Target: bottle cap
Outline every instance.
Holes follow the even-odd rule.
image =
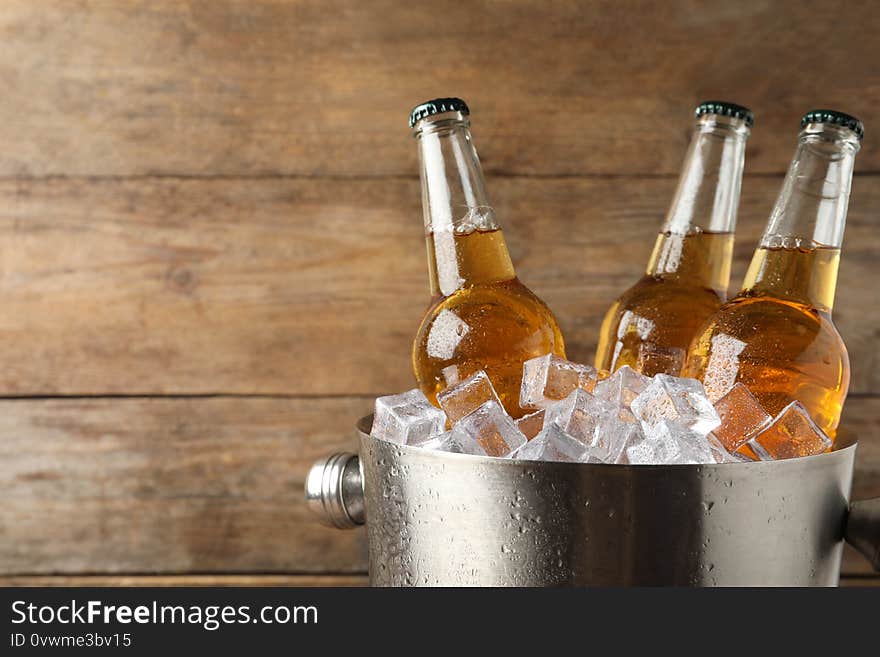
[[[864,133],[864,127],[861,121],[855,117],[845,113],[833,110],[823,109],[816,109],[806,113],[801,120],[801,129],[810,123],[831,123],[845,127],[853,131],[859,140],[862,140]]]
[[[754,116],[751,110],[743,106],[732,103],[721,101],[704,101],[698,105],[695,111],[695,116],[699,117],[706,114],[716,114],[740,119],[744,121],[747,127],[752,128],[754,121]]]
[[[421,103],[412,109],[409,120],[409,127],[412,128],[419,120],[436,114],[448,112],[459,112],[465,115],[469,115],[469,108],[463,99],[451,97],[452,98],[438,98]]]

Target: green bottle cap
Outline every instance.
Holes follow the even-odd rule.
[[[831,123],[845,127],[853,131],[859,140],[862,140],[864,133],[864,127],[862,122],[855,117],[845,113],[833,110],[825,109],[816,109],[806,113],[801,120],[801,129],[810,123]]]
[[[453,97],[449,98],[438,98],[421,103],[412,109],[409,120],[409,127],[412,128],[419,120],[436,114],[448,112],[459,112],[465,115],[469,115],[469,110],[467,104],[462,99]]]
[[[752,128],[754,121],[754,116],[751,110],[743,106],[737,104],[721,101],[704,101],[698,105],[695,111],[695,116],[699,117],[706,114],[716,114],[740,119],[744,121],[747,127]]]

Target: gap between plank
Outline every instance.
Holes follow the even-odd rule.
[[[0,575],[0,581],[7,578],[64,578],[69,577],[86,578],[129,577],[154,577],[158,578],[181,577],[264,577],[345,577],[368,576],[368,571],[361,569],[349,571],[222,571],[203,570],[159,572],[151,571],[112,572],[93,571],[73,572],[5,572]]]
[[[117,182],[163,180],[180,181],[212,181],[283,180],[370,181],[393,180],[418,181],[418,174],[356,174],[263,172],[228,174],[210,174],[166,173],[158,172],[141,174],[84,174],[80,175],[58,174],[34,175],[0,175],[0,183],[69,181],[74,182]],[[522,173],[484,168],[486,178],[549,180],[581,179],[586,180],[649,179],[663,180],[677,179],[680,173],[613,173],[589,172],[577,173]],[[744,172],[744,178],[773,179],[784,177],[785,172],[763,171],[765,172]],[[880,170],[854,171],[854,177],[874,177],[880,175]]]
[[[321,394],[299,393],[233,393],[211,392],[209,393],[81,393],[59,394],[0,394],[0,401],[28,401],[61,400],[117,399],[124,400],[166,399],[170,400],[239,398],[244,399],[317,400],[328,399],[373,399],[378,396],[391,393],[384,392],[375,394],[369,393],[335,393]]]

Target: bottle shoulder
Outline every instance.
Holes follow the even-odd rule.
[[[715,353],[736,353],[740,359],[757,363],[784,361],[794,364],[807,362],[815,364],[814,368],[829,370],[823,376],[833,378],[841,376],[840,372],[848,369],[848,353],[844,342],[830,315],[804,305],[769,297],[743,297],[739,296],[724,305],[707,322],[692,351],[696,363],[707,366],[707,362],[701,362]]]
[[[524,311],[541,312],[553,317],[551,312],[546,304],[517,278],[485,284],[477,284],[463,287],[447,296],[438,296],[432,299],[425,317],[437,315],[445,310],[462,310],[472,307],[482,307],[484,312],[490,311],[486,308],[487,304],[493,308],[492,312],[504,312],[505,309],[510,310],[520,309]]]
[[[498,339],[511,346],[530,341],[529,336],[540,334],[554,346],[562,347],[562,337],[557,320],[546,304],[516,278],[500,283],[476,285],[462,288],[448,296],[435,299],[426,311],[416,338],[416,343],[426,342],[433,336],[454,330],[459,336],[469,335],[461,344],[473,343],[483,349],[491,347],[486,343]]]
[[[564,341],[556,319],[546,305],[519,281],[506,281],[502,284],[475,285],[463,288],[446,297],[435,300],[426,313],[413,343],[413,368],[421,387],[430,398],[449,385],[453,385],[479,370],[486,371],[508,412],[518,418],[522,413],[518,403],[523,361],[550,353],[565,357]]]
[[[716,333],[720,331],[743,333],[757,332],[769,327],[784,333],[807,330],[812,332],[819,331],[839,334],[830,313],[798,302],[767,296],[754,296],[741,294],[722,305],[712,318],[710,323]]]
[[[713,312],[721,306],[725,299],[715,290],[681,281],[646,275],[620,295],[611,307],[608,313],[622,315],[628,311],[639,316],[662,321],[671,319],[678,320],[677,315],[683,312],[699,313],[704,312]]]

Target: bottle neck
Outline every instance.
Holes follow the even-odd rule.
[[[698,117],[676,192],[648,265],[647,274],[654,277],[687,279],[691,283],[725,292],[729,282],[733,241],[739,201],[746,143],[750,130],[743,119],[710,114]]]
[[[515,274],[508,251],[486,192],[480,162],[472,142],[467,118],[455,111],[424,118],[415,125],[414,133],[418,141],[423,208],[428,251],[429,275],[432,294],[446,296],[464,287],[513,279]]]
[[[777,297],[810,306],[830,313],[836,288],[838,262],[844,232],[855,157],[859,149],[859,142],[852,130],[832,124],[808,124],[800,134],[799,143],[761,241],[744,280],[743,292],[753,296],[762,295]]]

